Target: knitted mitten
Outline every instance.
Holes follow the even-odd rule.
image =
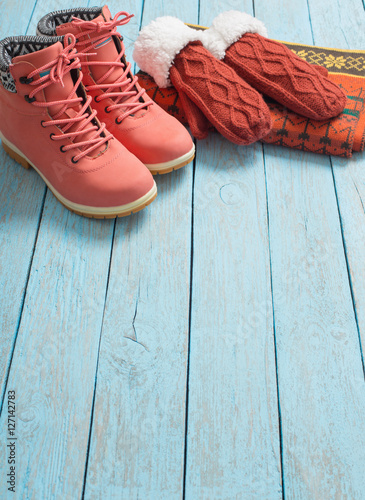
[[[314,64],[310,64],[313,68],[314,69],[322,75],[322,76],[327,77],[328,77],[329,72],[328,71],[325,67],[318,65]]]
[[[264,24],[246,13],[234,11],[228,11],[217,16],[212,23],[212,27],[202,33],[201,39],[205,47],[209,49],[217,58],[222,60],[237,72],[237,74],[251,84],[254,88],[267,95],[294,111],[306,117],[319,120],[328,119],[338,115],[345,107],[346,97],[342,90],[334,83],[325,76],[323,70],[319,70],[297,56],[283,44],[266,38],[267,34]]]
[[[170,17],[162,17],[153,22],[142,30],[136,42],[133,57],[141,69],[151,75],[160,87],[166,87],[173,83],[189,111],[187,115],[193,129],[198,136],[205,137],[207,132],[207,121],[202,119],[201,113],[195,114],[196,106],[206,118],[224,137],[237,144],[249,144],[258,140],[268,134],[271,128],[271,119],[269,110],[261,95],[237,75],[235,71],[223,62],[218,60],[198,41],[202,33],[188,27],[176,18]],[[186,98],[190,100],[195,106],[187,104]]]
[[[178,92],[180,102],[191,131],[192,135],[198,140],[205,139],[208,135],[210,130],[213,130],[214,128],[206,117],[203,113],[194,102],[190,100],[188,96],[181,90]]]
[[[175,57],[174,63],[170,70],[170,78],[177,91],[181,91],[191,99],[220,133],[232,142],[239,144],[249,144],[258,140],[268,134],[271,128],[271,122],[269,110],[261,95],[242,79],[228,66],[214,58],[202,45],[199,41],[188,43]]]

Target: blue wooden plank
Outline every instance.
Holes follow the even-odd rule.
[[[264,146],[267,179],[273,294],[283,446],[283,462],[285,494],[288,498],[345,498],[362,499],[365,486],[364,472],[365,456],[363,441],[365,426],[362,416],[365,410],[364,381],[360,348],[350,289],[332,174],[329,158]],[[269,13],[265,1],[255,0],[256,15],[267,24],[272,37],[311,44],[312,39],[309,15],[300,18],[297,12],[306,8],[306,2],[299,0],[284,3],[273,1]],[[328,2],[326,11],[326,24],[328,20],[327,14],[333,5]],[[298,39],[297,29],[304,33],[308,35]]]
[[[184,436],[190,272],[191,207],[192,185],[192,164],[179,171],[165,176],[156,177],[159,191],[158,200],[149,207],[149,211],[117,223],[106,307],[102,333],[93,422],[84,499],[96,499],[102,490],[105,498],[177,499],[182,497],[184,453]],[[171,14],[197,22],[197,1],[179,2],[155,2],[151,0],[144,3],[143,25],[160,15]],[[112,2],[108,5],[116,11],[118,2]]]
[[[150,207],[151,217],[140,216],[118,223],[116,234],[100,352],[93,423],[85,493],[85,499],[94,499],[101,490],[106,498],[181,499],[183,479],[183,462],[188,316],[190,245],[190,221],[189,194],[185,189],[191,181],[191,171],[182,171],[159,183],[159,202]]]
[[[362,342],[362,352],[365,348],[365,208],[365,162],[364,153],[355,153],[352,159],[332,158],[333,170],[336,189],[349,270],[358,326]],[[365,45],[365,15],[362,3],[357,0],[348,0],[345,4],[341,4],[340,9],[333,9],[331,2],[325,1],[320,3],[310,2],[309,4],[312,15],[312,24],[314,36],[317,44],[326,46],[335,45],[339,48],[348,49],[358,47],[363,49]],[[326,24],[339,27],[331,32],[326,30],[322,17],[326,11]]]
[[[15,351],[12,361],[7,389],[16,391],[16,395],[17,479],[16,484],[17,498],[80,498],[83,478],[100,331],[103,312],[113,225],[108,221],[87,221],[65,210],[60,211],[50,198],[46,202],[29,281],[26,298]],[[7,411],[3,411],[0,421],[0,437],[1,455],[5,457]],[[4,478],[8,468],[3,459],[0,464],[0,475]],[[6,481],[1,481],[0,496],[6,498]]]
[[[186,498],[210,499],[215,498],[258,498],[281,499],[280,436],[279,432],[269,255],[266,209],[265,180],[261,145],[245,148],[232,145],[219,136],[212,136],[201,145],[197,164],[194,195],[194,260],[188,422]]]
[[[215,498],[257,498],[278,499],[282,497],[278,411],[268,236],[266,193],[262,146],[240,147],[232,144],[217,134],[213,134],[199,145],[194,188],[194,244],[188,422],[186,477],[186,498],[210,499]],[[230,7],[252,13],[252,2],[215,3],[200,1],[200,24],[209,25],[214,17]]]
[[[327,0],[319,2],[308,0],[308,4],[311,16],[311,23],[313,31],[313,37],[316,45],[347,49],[357,49],[364,50],[365,46],[364,27],[365,18],[364,5],[361,0],[347,0],[343,2],[339,2],[335,5],[331,2]]]

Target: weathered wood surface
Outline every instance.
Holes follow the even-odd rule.
[[[365,399],[362,349],[365,339],[365,162],[362,154],[346,161],[259,144],[246,148],[236,147],[215,134],[197,145],[196,163],[170,175],[158,177],[159,198],[145,211],[117,222],[88,220],[69,213],[57,202],[34,172],[25,171],[0,152],[0,281],[1,394],[15,388],[17,396],[17,498],[70,499],[82,498],[207,499],[349,498],[362,500],[365,489]],[[272,38],[343,48],[364,48],[365,9],[362,0],[341,2],[294,0],[252,1],[246,0],[172,2],[131,0],[121,4],[114,0],[108,4],[113,15],[122,9],[136,15],[123,30],[128,60],[140,26],[161,15],[175,15],[183,20],[208,25],[218,13],[233,8],[253,13],[265,22]],[[4,7],[0,35],[34,33],[37,20],[48,11],[76,6],[69,1],[29,2],[16,1]],[[0,498],[7,498],[5,453],[7,411],[3,405],[0,420]]]
[[[264,168],[261,144],[245,149],[232,145],[217,135],[211,137],[201,145],[196,168],[194,196],[194,265],[192,298],[194,306],[192,311],[189,390],[186,493],[188,498],[281,498],[280,434],[276,385],[275,353],[271,296],[270,268]]]
[[[349,161],[334,157],[332,159],[334,179],[337,196],[350,277],[357,322],[363,348],[365,348],[365,243],[365,160],[364,155],[354,155]],[[312,23],[315,40],[318,45],[330,46],[334,45],[339,48],[346,49],[357,47],[363,49],[365,48],[364,24],[365,25],[363,6],[360,1],[352,0],[346,3],[346,9],[339,11],[331,8],[331,2],[310,2],[310,8],[313,9]],[[339,27],[333,31],[325,30],[323,19],[326,12],[326,24]]]
[[[360,348],[348,277],[335,190],[329,158],[265,146],[265,160],[267,179],[273,294],[283,446],[283,463],[285,492],[288,498],[362,498],[365,487],[365,458],[364,437],[365,388]],[[303,0],[285,2],[285,24],[282,15],[283,2],[273,1],[269,12],[265,1],[255,0],[256,15],[270,26],[270,37],[284,39],[282,28],[285,25],[285,39],[312,44],[312,31],[316,41],[316,26],[310,23],[309,16],[298,18],[298,12],[306,8],[307,2]],[[326,2],[323,14],[335,9],[332,2]],[[297,26],[300,22],[302,38],[298,39]],[[320,23],[331,25],[326,15]],[[348,8],[344,2],[341,7],[337,4],[335,10]],[[329,36],[336,40],[332,29]]]

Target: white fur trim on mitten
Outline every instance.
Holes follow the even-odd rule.
[[[213,55],[219,59],[223,59],[227,48],[242,37],[246,33],[257,33],[267,38],[267,32],[266,28],[262,22],[248,14],[238,11],[231,10],[220,14],[212,21],[212,27],[201,33],[201,40],[203,44]]]
[[[176,55],[191,41],[199,40],[201,36],[201,32],[190,28],[177,18],[169,16],[164,16],[157,19],[142,29],[135,43],[134,48],[133,57],[141,70],[146,72],[153,77],[159,87],[166,87],[171,86],[169,75],[169,71]]]

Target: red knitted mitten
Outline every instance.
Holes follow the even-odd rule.
[[[222,60],[236,71],[238,75],[250,83],[253,87],[284,105],[297,113],[310,118],[319,120],[328,119],[338,115],[344,109],[346,102],[346,97],[342,90],[333,82],[323,75],[323,70],[319,70],[300,58],[284,45],[278,42],[266,38],[266,30],[261,22],[244,13],[232,11],[228,11],[218,16],[212,23],[212,27],[204,32],[201,37],[204,45],[217,57]]]
[[[170,78],[177,91],[181,91],[193,101],[213,125],[224,137],[237,144],[249,144],[258,140],[268,134],[271,128],[271,119],[269,110],[261,95],[242,79],[229,67],[215,58],[202,46],[201,42],[190,42],[175,58],[173,65],[170,70]]]
[[[192,134],[197,140],[205,139],[208,135],[210,131],[215,129],[206,117],[196,104],[180,89],[178,93],[180,100],[181,105],[184,111],[185,116],[190,128]],[[312,64],[313,68],[324,76],[328,76],[328,70],[321,66]],[[173,71],[174,67],[172,67],[169,74]],[[172,81],[173,79],[172,75],[171,77]]]
[[[200,140],[205,139],[208,135],[210,131],[214,130],[213,126],[206,117],[196,104],[180,89],[178,93],[182,109],[184,110],[184,114],[186,119],[188,123],[192,134],[196,139]],[[312,65],[315,70],[326,76],[328,75],[328,70],[322,66],[316,65]],[[172,67],[169,74],[173,71],[174,67]],[[173,78],[171,75],[171,81]]]
[[[326,77],[328,77],[329,72],[328,71],[325,67],[319,65],[313,64],[311,64],[312,67],[323,76]]]
[[[135,44],[133,56],[140,68],[151,75],[160,87],[165,87],[171,84],[170,78],[185,103],[193,130],[200,137],[206,137],[208,121],[225,137],[236,144],[249,144],[258,140],[268,134],[271,128],[271,119],[270,112],[261,95],[246,82],[239,77],[234,70],[224,63],[216,59],[198,40],[202,34],[189,28],[176,18],[164,17],[156,20],[142,30]],[[202,112],[206,119],[202,119],[201,113],[196,112],[196,107]],[[188,103],[187,98],[194,103],[195,107]]]
[[[178,93],[180,99],[181,105],[190,128],[192,134],[195,138],[199,140],[204,139],[208,136],[210,130],[213,130],[214,128],[206,117],[203,113],[194,102],[190,100],[188,96],[181,90]]]

